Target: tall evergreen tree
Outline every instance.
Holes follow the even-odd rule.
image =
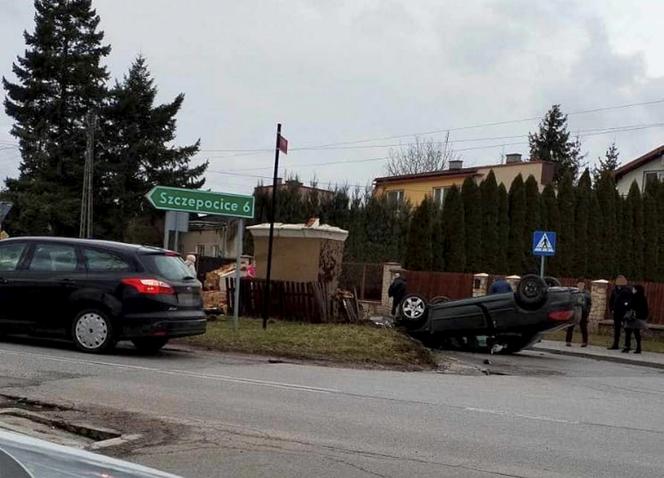
[[[121,240],[138,240],[128,226],[138,217],[155,218],[152,208],[142,208],[144,195],[156,184],[197,189],[204,184],[203,175],[207,167],[207,162],[193,168],[190,163],[192,156],[198,152],[199,142],[189,146],[177,147],[172,145],[176,130],[176,116],[182,105],[185,96],[181,93],[170,103],[155,105],[157,89],[147,67],[145,59],[139,56],[132,64],[128,73],[112,90],[110,104],[106,110],[107,128],[113,133],[105,135],[107,175],[108,196],[112,201],[108,208],[114,212],[108,217],[111,237]],[[283,196],[289,199],[297,198],[299,191]]]
[[[434,208],[434,213],[432,225],[432,270],[437,271],[445,271],[444,248],[444,227],[442,214],[444,209],[435,203]]]
[[[648,184],[645,192],[643,196],[643,238],[644,242],[643,251],[643,278],[648,281],[654,281],[658,280],[658,264],[660,259],[659,252],[659,237],[661,233],[661,228],[658,216],[657,194],[660,187],[659,182],[655,181]]]
[[[659,225],[658,242],[658,259],[657,270],[657,281],[661,282],[664,281],[664,183],[658,183],[656,191],[657,213],[657,220]]]
[[[97,30],[100,20],[91,4],[91,0],[35,0],[35,33],[24,33],[27,50],[12,67],[17,83],[3,77],[3,85],[7,93],[4,104],[6,113],[15,121],[10,134],[18,139],[21,155],[18,179],[8,179],[6,195],[14,202],[16,209],[12,215],[9,226],[14,233],[49,234],[71,236],[78,235],[86,137],[85,117],[88,112],[96,112],[100,110],[106,94],[105,85],[108,75],[100,60],[110,52],[110,47],[103,44],[103,32]]]
[[[605,277],[609,277],[602,263],[602,229],[603,231],[602,216],[599,200],[595,191],[591,191],[591,197],[588,218],[588,253],[587,263],[588,265],[586,278],[597,279]]]
[[[589,170],[585,169],[578,182],[575,197],[574,232],[575,243],[574,244],[574,255],[572,272],[575,276],[586,277],[588,273],[589,245],[589,221],[592,191],[591,179]]]
[[[430,197],[427,196],[414,211],[411,221],[405,260],[405,267],[410,270],[420,270],[427,271],[432,269],[433,260],[432,239],[433,231],[432,226],[434,210],[433,203]]]
[[[509,211],[509,200],[508,193],[503,183],[498,186],[497,195],[498,199],[497,218],[497,243],[498,245],[496,253],[496,269],[494,273],[504,274],[508,272],[507,251],[508,247],[510,226]],[[511,271],[513,274],[517,271]]]
[[[556,261],[558,264],[558,273],[563,277],[570,277],[575,274],[574,265],[574,261],[576,244],[574,235],[575,223],[574,219],[575,207],[575,199],[574,188],[571,174],[567,173],[561,179],[559,185],[557,199],[560,216],[560,225],[556,255]]]
[[[619,165],[619,152],[615,142],[613,142],[607,149],[605,153],[604,159],[598,157],[598,166],[595,167],[593,171],[593,178],[595,184],[604,176],[608,174],[612,176]]]
[[[509,239],[507,251],[508,269],[517,274],[522,274],[525,261],[525,246],[524,242],[526,222],[526,202],[525,187],[521,173],[513,181],[509,190]]]
[[[629,272],[633,279],[638,280],[643,277],[643,255],[644,247],[643,204],[640,190],[635,180],[631,186],[625,204],[625,208],[624,217],[626,222],[624,227],[628,235],[626,236],[628,249],[627,254],[631,260],[631,264],[632,270]],[[633,221],[629,224],[629,217]]]
[[[498,269],[497,261],[499,244],[498,235],[498,206],[499,208],[498,187],[494,173],[492,169],[480,185],[482,218],[482,227],[481,231],[482,241],[482,272],[489,273],[495,273]]]
[[[479,272],[482,267],[482,238],[481,234],[482,228],[482,205],[480,189],[472,178],[468,177],[463,183],[461,191],[464,209],[465,219],[466,271],[475,273]]]
[[[616,193],[616,189],[614,180],[612,174],[602,174],[595,184],[595,188],[599,205],[602,226],[598,240],[594,246],[599,248],[600,265],[602,263],[602,278],[613,278],[619,272],[618,261],[618,257],[619,231],[617,218],[619,217],[618,210],[619,198]]]
[[[451,272],[464,272],[466,263],[465,248],[465,220],[463,202],[458,187],[455,185],[448,190],[444,201],[442,214],[443,230],[443,246],[445,270]]]
[[[530,174],[525,183],[526,210],[525,221],[524,238],[523,242],[524,246],[524,255],[525,261],[522,268],[523,271],[529,271],[537,268],[537,258],[531,254],[533,232],[540,227],[541,219],[539,186],[536,179]]]
[[[530,154],[530,160],[552,161],[556,166],[553,179],[557,182],[568,172],[573,179],[577,175],[582,157],[579,140],[570,140],[570,134],[567,127],[567,115],[563,114],[558,104],[554,104],[540,123],[538,132],[529,134]]]
[[[541,226],[543,230],[558,232],[560,231],[560,214],[555,190],[552,184],[547,184],[542,192],[541,201]],[[547,259],[547,273],[550,275],[558,275],[558,258],[555,256]]]

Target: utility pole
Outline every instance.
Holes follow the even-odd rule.
[[[94,112],[89,111],[86,116],[86,146],[84,167],[83,180],[79,237],[82,238],[91,238],[93,233],[93,188],[94,166],[94,135],[97,119]]]

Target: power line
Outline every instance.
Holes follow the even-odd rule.
[[[440,133],[506,125],[537,120],[544,117],[541,115],[525,118],[476,124],[457,127],[445,128],[427,131],[404,134],[354,140],[308,146],[304,146],[300,148],[292,148],[291,151],[300,150],[308,150],[327,149],[334,146],[338,146],[358,144],[384,140],[427,135]],[[575,111],[566,114],[568,116],[597,113],[606,111],[622,109],[640,106],[645,106],[664,103],[664,98],[657,100],[601,107],[591,109]],[[233,149],[206,149],[200,151],[207,152],[271,152],[273,148],[237,148]]]

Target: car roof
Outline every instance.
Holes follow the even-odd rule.
[[[90,239],[71,238],[48,236],[24,236],[5,239],[0,243],[7,243],[23,241],[24,242],[45,242],[69,244],[73,245],[97,247],[124,253],[155,253],[166,252],[166,250],[161,248],[150,246],[131,244],[113,241]]]

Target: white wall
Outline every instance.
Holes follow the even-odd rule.
[[[641,191],[644,189],[644,173],[649,172],[658,172],[664,174],[664,159],[660,157],[649,162],[631,171],[621,178],[617,183],[618,192],[622,195],[626,196],[629,192],[632,183],[635,179]]]

